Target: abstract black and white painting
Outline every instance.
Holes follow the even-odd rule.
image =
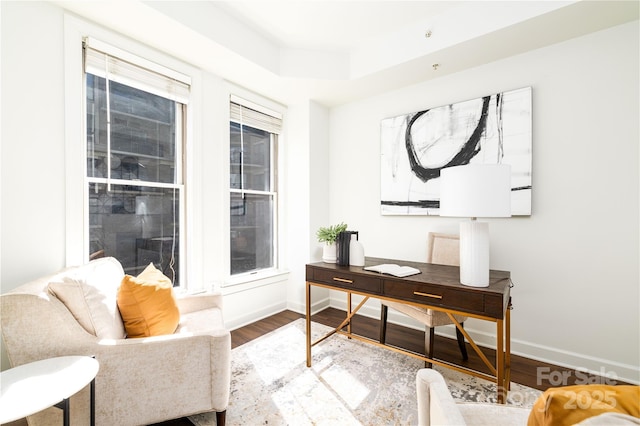
[[[531,108],[531,88],[528,87],[385,119],[381,123],[381,213],[387,215],[439,215],[439,179],[441,170],[447,167],[470,164],[509,164],[511,168],[512,215],[531,215],[532,168],[531,157],[532,131]]]

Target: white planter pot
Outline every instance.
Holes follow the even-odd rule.
[[[336,245],[335,243],[326,244],[326,242],[323,246],[323,251],[322,258],[323,262],[328,263],[336,263],[337,258]]]

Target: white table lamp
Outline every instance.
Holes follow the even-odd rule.
[[[460,282],[465,285],[476,287],[489,287],[489,232],[488,223],[477,221],[476,218],[488,217],[511,217],[511,171],[509,165],[497,164],[474,164],[446,168],[441,171],[440,194],[440,215],[454,217],[468,217],[472,220],[460,223]]]

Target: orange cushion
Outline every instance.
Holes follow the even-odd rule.
[[[581,385],[567,386],[547,389],[535,402],[528,419],[527,426],[534,426],[551,425],[556,426],[573,425],[591,417],[606,413],[621,413],[640,418],[640,386],[622,385]]]
[[[151,264],[136,278],[126,274],[123,279],[117,297],[117,304],[124,323],[128,338],[135,338],[171,334],[176,330],[180,319],[179,311],[174,297],[172,284],[169,278],[164,275]]]

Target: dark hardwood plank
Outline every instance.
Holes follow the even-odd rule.
[[[305,316],[288,310],[287,310],[240,328],[232,331],[231,334],[232,349],[237,347],[254,339],[277,329],[278,328]]]

